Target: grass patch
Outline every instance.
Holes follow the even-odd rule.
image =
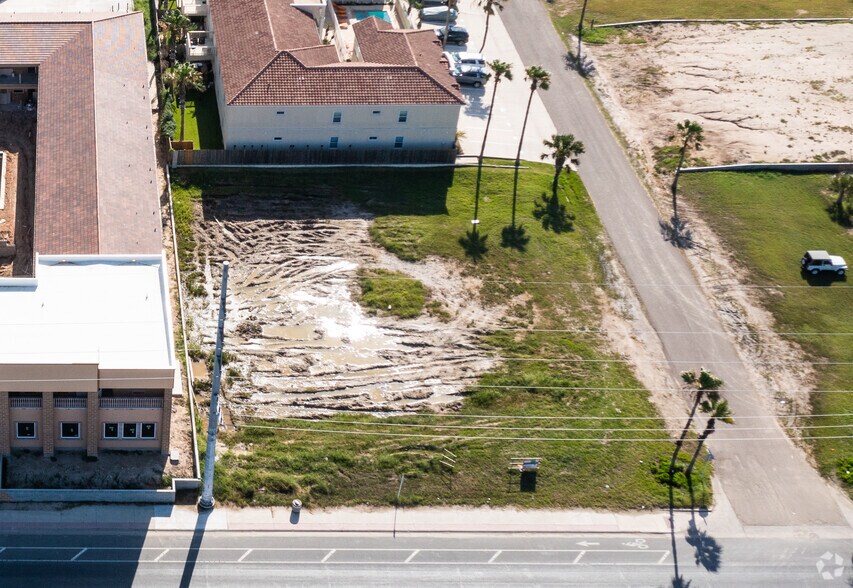
[[[639,20],[684,18],[691,19],[831,17],[853,17],[853,4],[848,0],[816,0],[806,3],[799,0],[765,0],[758,2],[751,0],[696,0],[689,2],[661,2],[657,0],[593,0],[588,3],[585,19],[587,23],[594,21],[601,24]],[[578,0],[555,0],[549,3],[554,20],[561,31],[576,34],[582,1]],[[800,13],[804,9],[808,10],[806,14]]]
[[[185,140],[192,140],[195,149],[223,149],[223,142],[218,111],[218,107],[215,93],[212,89],[206,92],[188,91],[186,101]],[[180,109],[175,105],[175,120],[177,127],[175,139],[179,138],[181,119]]]
[[[419,281],[411,278],[404,273],[380,269],[360,269],[358,273],[358,281],[361,291],[359,302],[364,306],[374,312],[393,315],[403,319],[417,317],[423,312],[428,292],[426,287]]]
[[[227,449],[218,463],[217,498],[237,504],[283,504],[295,497],[316,505],[394,504],[400,474],[406,475],[401,504],[481,504],[544,507],[646,508],[667,506],[670,487],[658,479],[661,460],[669,460],[674,447],[646,394],[625,363],[608,354],[598,329],[601,320],[600,291],[570,283],[604,283],[602,229],[586,191],[576,175],[561,177],[560,200],[574,216],[571,230],[555,233],[534,217],[535,204],[550,191],[553,166],[527,162],[519,177],[518,220],[528,241],[524,249],[501,246],[501,237],[511,218],[513,169],[484,168],[477,239],[484,245],[476,262],[459,242],[470,231],[476,169],[272,171],[177,172],[174,176],[175,192],[202,199],[239,198],[243,193],[274,198],[293,193],[354,202],[375,216],[370,233],[377,242],[406,259],[417,260],[433,255],[456,260],[467,274],[484,280],[480,295],[485,304],[505,304],[516,327],[533,326],[544,331],[498,331],[483,338],[484,345],[506,360],[469,390],[463,408],[445,415],[374,417],[346,413],[324,420],[244,421],[238,430],[222,437]],[[508,469],[509,459],[525,455],[544,458],[534,492],[522,491],[518,474]],[[702,460],[694,482],[699,502],[708,502],[710,466]],[[676,505],[690,504],[684,487],[674,487]],[[447,449],[457,457],[453,470],[442,464]],[[287,484],[266,480],[273,472],[285,477]]]
[[[826,191],[831,178],[827,175],[789,175],[765,173],[708,173],[682,175],[680,189],[699,209],[743,267],[748,269],[741,278],[747,283],[763,285],[777,284],[808,287],[773,290],[759,290],[763,303],[774,314],[778,331],[800,333],[791,339],[804,349],[812,361],[853,362],[853,349],[847,336],[813,335],[807,333],[850,333],[853,329],[853,289],[838,288],[850,283],[829,277],[805,278],[799,272],[799,259],[806,249],[824,249],[853,260],[853,237],[830,219],[827,209],[833,197]],[[853,458],[853,438],[816,440],[810,442],[821,472],[825,475],[842,476],[840,461]],[[853,365],[828,365],[816,367],[816,390],[826,391],[849,389],[853,373]],[[813,414],[853,413],[853,395],[842,392],[820,392],[812,395]],[[840,417],[814,419],[813,425],[849,425],[849,418]],[[809,435],[846,435],[847,429],[825,429]]]

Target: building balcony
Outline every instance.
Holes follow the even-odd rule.
[[[40,409],[42,406],[42,398],[9,398],[10,408],[35,409]]]
[[[20,89],[37,89],[38,81],[38,73],[15,73],[13,74],[4,74],[0,75],[0,87]]]
[[[54,408],[63,409],[87,409],[87,398],[54,398]]]
[[[187,36],[187,55],[189,61],[212,61],[214,56],[215,46],[213,33],[206,31],[190,31]]]
[[[209,15],[209,10],[207,0],[179,0],[178,5],[181,11],[188,17],[201,16],[205,17]]]
[[[116,409],[120,410],[135,409],[163,409],[163,398],[141,398],[129,397],[127,398],[99,398],[99,405],[100,409]]]

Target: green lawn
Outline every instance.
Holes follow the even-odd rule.
[[[849,282],[828,278],[804,280],[799,271],[799,260],[806,249],[824,249],[853,261],[853,239],[847,231],[830,220],[826,208],[832,198],[826,191],[830,180],[829,175],[806,175],[710,173],[682,175],[679,189],[695,204],[725,242],[741,266],[747,269],[742,278],[750,284],[807,286],[803,288],[759,290],[766,305],[776,317],[778,331],[800,333],[850,333],[853,329],[853,290]],[[790,338],[805,349],[813,361],[853,362],[853,340],[850,336],[801,335]],[[828,439],[811,442],[821,471],[824,475],[836,475],[839,459],[853,457],[853,439]],[[816,390],[850,390],[853,379],[853,365],[818,366]],[[853,394],[842,392],[818,392],[812,395],[813,414],[853,413]],[[850,417],[813,419],[812,425],[850,425]],[[813,430],[813,435],[850,435],[850,428]]]
[[[386,418],[342,415],[328,421],[248,421],[223,439],[228,448],[217,464],[217,497],[237,504],[284,504],[296,496],[319,505],[364,504],[393,504],[400,474],[406,475],[402,504],[482,504],[545,507],[648,508],[668,505],[669,487],[661,481],[660,463],[666,472],[673,447],[644,391],[624,362],[608,362],[602,338],[593,333],[502,331],[485,336],[484,341],[498,356],[512,358],[493,373],[483,375],[460,411],[442,417],[433,415]],[[485,280],[481,296],[486,303],[508,304],[516,326],[574,330],[599,327],[602,291],[567,283],[604,282],[602,230],[586,192],[576,176],[563,180],[561,198],[575,215],[574,230],[555,235],[532,217],[535,204],[550,188],[552,166],[531,164],[520,176],[518,215],[529,239],[523,251],[501,246],[502,229],[509,223],[512,169],[484,169],[479,232],[486,249],[476,263],[460,244],[470,227],[476,169],[271,172],[267,171],[175,173],[173,186],[177,209],[185,211],[193,199],[298,194],[353,201],[376,215],[371,231],[374,240],[409,260],[435,255],[459,260],[469,273]],[[534,492],[521,492],[518,474],[507,471],[510,457],[540,457],[544,459]],[[697,505],[710,501],[710,467],[701,459],[695,485]],[[681,474],[673,498],[677,505],[690,504]],[[453,474],[442,462],[445,448],[457,457]],[[192,247],[192,235],[179,235],[179,241]],[[271,427],[305,429],[299,432],[258,427]],[[344,432],[362,431],[373,435],[357,435]]]
[[[185,140],[192,140],[195,149],[223,149],[223,142],[220,125],[216,95],[213,89],[202,93],[191,91],[187,93],[186,107]],[[177,127],[174,140],[180,139],[181,112],[176,105],[175,110],[175,119]]]
[[[729,18],[784,18],[807,17],[853,17],[853,4],[848,0],[694,0],[689,1],[633,0],[589,0],[585,17],[587,23],[594,19],[598,24],[653,19],[690,18],[700,19]],[[576,33],[582,0],[555,0],[548,3],[558,29],[567,32]]]

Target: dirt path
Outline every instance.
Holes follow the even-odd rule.
[[[373,245],[368,234],[370,216],[353,206],[294,196],[268,197],[244,194],[237,198],[207,199],[196,233],[207,296],[188,300],[194,324],[192,336],[210,350],[218,298],[221,260],[231,260],[229,311],[226,330],[226,348],[237,358],[227,366],[233,380],[225,392],[233,414],[269,417],[322,408],[385,411],[413,410],[426,405],[454,405],[461,391],[494,363],[478,343],[475,330],[495,327],[502,309],[484,309],[476,302],[479,282],[461,275],[461,268],[434,258],[418,264],[404,262]],[[358,267],[393,269],[422,281],[453,318],[445,323],[427,314],[409,320],[367,315],[353,297]]]

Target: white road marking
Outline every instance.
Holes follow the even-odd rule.
[[[168,553],[170,549],[167,548],[159,555],[152,561],[157,562],[158,562]]]
[[[487,563],[491,564],[492,563],[499,557],[502,552],[502,550],[498,550],[500,551],[496,551],[493,556],[489,559]]]
[[[404,562],[405,563],[409,563],[420,551],[419,549],[415,550],[414,550]]]
[[[658,564],[663,564],[663,563],[667,558],[670,554],[669,550],[668,552],[667,550],[661,557],[659,561],[658,560]]]
[[[87,548],[83,548],[69,561],[75,561],[89,549]]]
[[[6,547],[0,547],[0,553],[1,553],[6,550]]]
[[[253,550],[254,549],[247,549],[245,553],[237,560],[238,563],[243,561]]]
[[[572,565],[577,564],[586,552],[587,551],[583,551],[579,552],[575,559],[572,561]]]
[[[327,553],[321,561],[320,563],[326,563],[329,558],[337,551],[336,549],[332,549]]]

